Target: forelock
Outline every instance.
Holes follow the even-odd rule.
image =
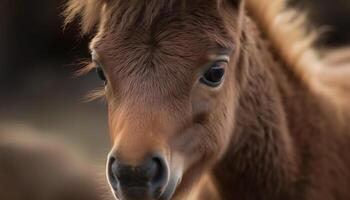
[[[103,17],[116,20],[115,23],[118,23],[122,27],[126,28],[136,24],[148,27],[159,18],[170,16],[173,13],[185,12],[186,10],[193,9],[203,4],[215,6],[220,6],[222,0],[190,0],[192,1],[184,0],[68,0],[64,14],[66,18],[65,23],[66,25],[71,22],[76,18],[79,18],[81,27],[83,33],[88,33],[92,31],[96,25],[100,22]]]

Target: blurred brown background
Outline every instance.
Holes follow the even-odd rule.
[[[88,38],[80,38],[77,28],[73,26],[62,32],[62,19],[61,13],[64,1],[58,0],[0,0],[0,116],[0,125],[5,126],[15,126],[24,127],[33,132],[39,132],[45,134],[50,134],[61,137],[82,150],[95,162],[104,164],[109,146],[105,104],[100,102],[83,103],[82,99],[89,90],[100,87],[101,83],[93,73],[80,78],[74,78],[72,74],[77,59],[89,58],[88,49]]]
[[[62,0],[1,0],[0,5],[0,122],[3,126],[16,126],[29,127],[45,134],[52,134],[63,138],[84,151],[95,163],[103,163],[109,148],[106,113],[106,106],[102,103],[97,102],[89,103],[83,103],[81,99],[87,91],[102,85],[93,73],[78,79],[72,77],[73,69],[72,65],[77,59],[89,57],[87,46],[88,38],[80,38],[76,27],[71,26],[63,32],[62,27],[63,19],[60,14],[64,3]],[[310,11],[310,15],[317,26],[328,26],[330,31],[320,41],[321,46],[342,46],[350,43],[350,0],[293,0],[293,4]]]

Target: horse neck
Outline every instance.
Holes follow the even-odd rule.
[[[234,197],[238,199],[286,199],[291,198],[296,175],[299,171],[301,159],[295,147],[297,131],[303,128],[302,125],[315,118],[307,113],[322,114],[321,106],[310,91],[308,85],[290,68],[284,65],[283,60],[271,50],[267,42],[260,38],[259,33],[251,34],[252,30],[243,32],[245,41],[243,43],[245,51],[242,51],[237,72],[237,83],[240,89],[239,102],[236,112],[236,125],[233,131],[233,137],[226,154],[214,168],[213,174],[217,182],[218,188],[222,195],[223,199],[230,199]]]

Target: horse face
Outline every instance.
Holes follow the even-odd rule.
[[[121,199],[167,199],[180,194],[197,180],[203,172],[216,162],[224,152],[230,140],[233,127],[236,96],[234,73],[235,59],[235,43],[231,34],[236,31],[227,29],[228,24],[222,20],[224,13],[219,13],[215,6],[197,5],[202,7],[183,16],[174,15],[168,18],[161,18],[149,26],[127,26],[106,18],[100,32],[91,45],[94,60],[100,77],[106,81],[106,96],[108,101],[110,133],[113,143],[113,147],[109,155],[107,170],[110,184],[116,195]]]

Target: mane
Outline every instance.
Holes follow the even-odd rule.
[[[249,14],[259,26],[265,36],[269,41],[274,49],[278,52],[284,62],[306,83],[316,86],[317,82],[315,78],[315,72],[323,66],[318,53],[314,47],[314,43],[318,39],[319,33],[314,29],[310,28],[308,19],[305,13],[289,6],[286,0],[246,0],[246,6]]]
[[[285,63],[304,81],[310,83],[315,83],[313,74],[315,70],[319,69],[322,64],[319,59],[318,54],[313,47],[314,42],[318,37],[318,33],[309,28],[306,14],[296,9],[289,7],[286,0],[240,0],[246,3],[247,12],[258,25],[264,35],[269,41]],[[111,18],[111,15],[119,14],[120,23],[124,26],[142,20],[143,24],[147,25],[151,24],[154,19],[164,13],[172,12],[175,6],[186,6],[189,2],[185,0],[165,0],[161,1],[157,0],[127,0],[115,0],[111,1],[103,0],[69,0],[66,7],[64,14],[66,18],[65,25],[71,22],[76,18],[80,18],[81,29],[83,34],[90,33],[105,18]],[[202,0],[191,1],[191,6],[202,1]],[[223,0],[218,0],[218,7]]]

